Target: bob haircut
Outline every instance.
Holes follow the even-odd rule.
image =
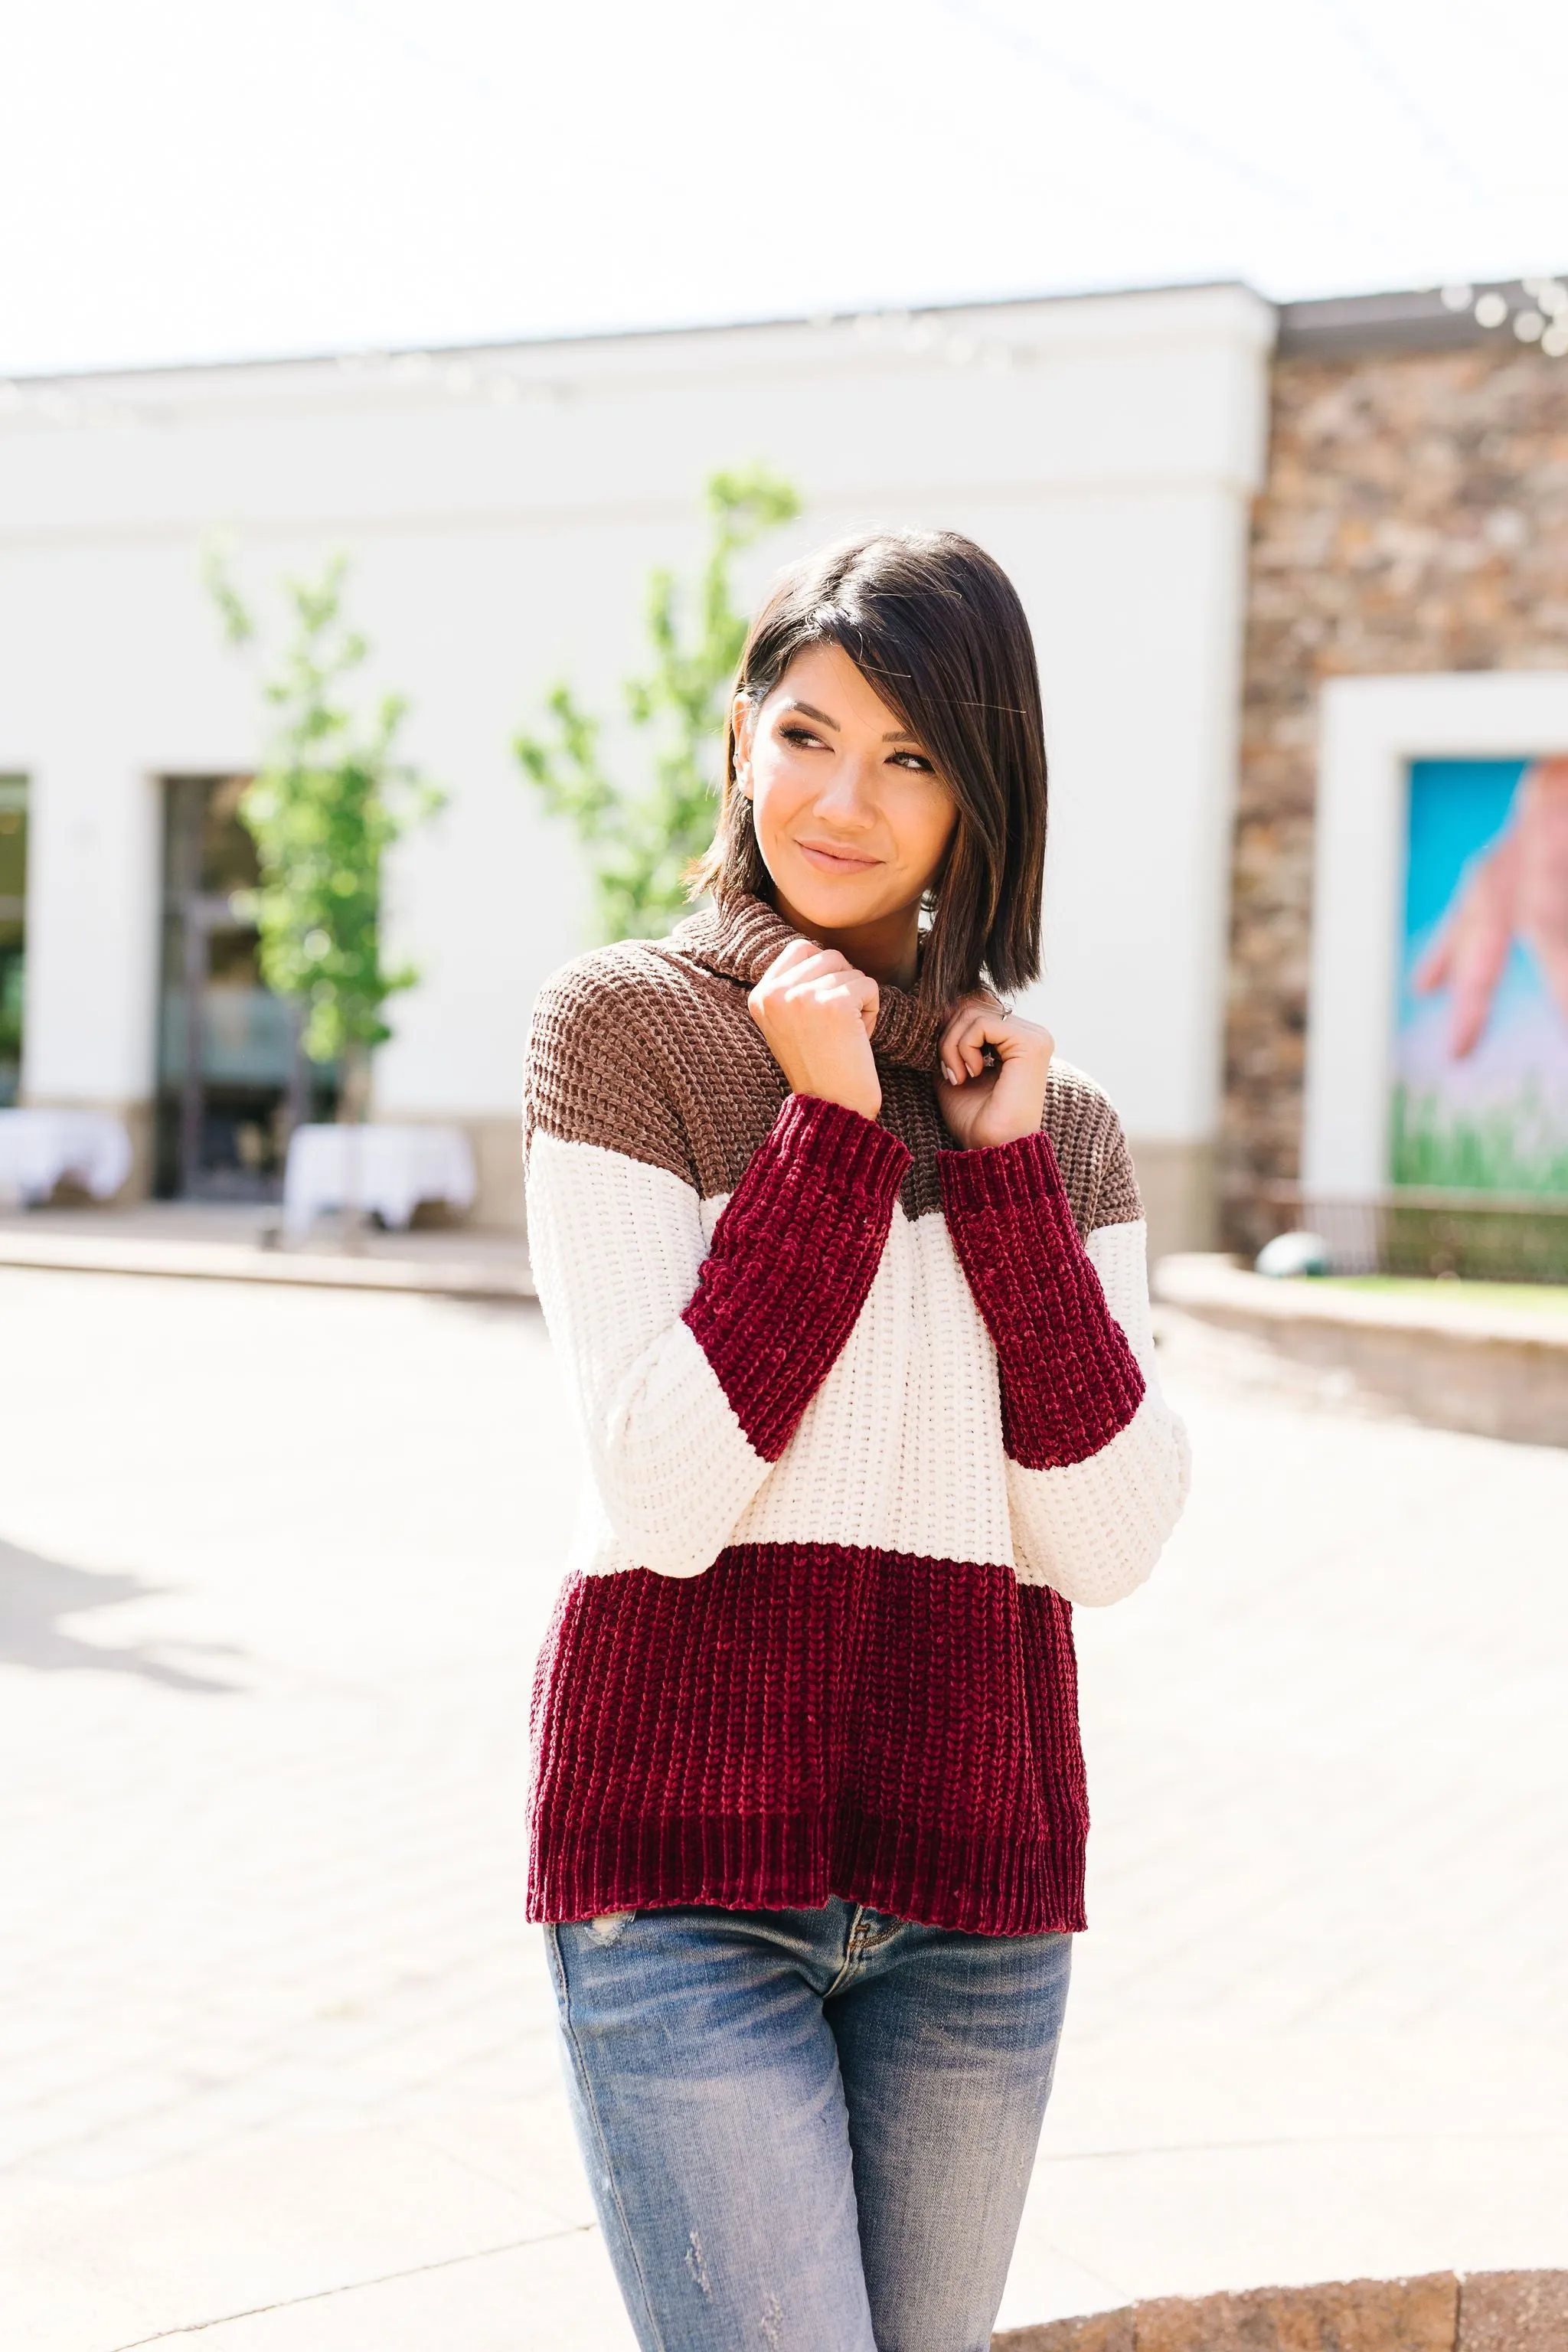
[[[957,803],[958,822],[943,867],[929,895],[917,994],[939,1012],[984,983],[1010,992],[1038,975],[1047,793],[1040,688],[1031,633],[1018,595],[1000,566],[971,540],[954,532],[910,530],[856,536],[802,559],[783,572],[752,625],[741,657],[735,693],[758,709],[803,648],[838,646],[928,753]],[[772,886],[756,841],[750,800],[736,787],[734,712],[727,723],[721,804],[715,841],[691,872],[692,896],[710,889],[720,905],[743,892],[769,898]]]

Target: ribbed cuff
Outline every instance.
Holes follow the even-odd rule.
[[[781,1159],[825,1168],[837,1182],[863,1187],[869,1197],[885,1197],[889,1212],[912,1160],[909,1149],[885,1128],[847,1107],[809,1095],[793,1094],[786,1098],[763,1149],[775,1148]]]
[[[1042,1129],[1005,1144],[969,1150],[942,1150],[937,1156],[944,1204],[950,1215],[965,1215],[994,1211],[1019,1211],[1049,1200],[1067,1207],[1065,1186],[1050,1142]]]

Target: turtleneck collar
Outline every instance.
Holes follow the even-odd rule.
[[[738,895],[721,906],[704,908],[681,921],[669,936],[668,946],[701,968],[751,988],[796,932],[773,908],[754,896]],[[910,991],[879,982],[879,1007],[871,1042],[876,1055],[888,1062],[921,1070],[932,1069],[943,1024],[942,1016],[925,1007]]]

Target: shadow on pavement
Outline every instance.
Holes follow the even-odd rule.
[[[171,1688],[206,1695],[238,1694],[244,1685],[170,1664],[158,1655],[161,1643],[113,1645],[84,1640],[63,1629],[61,1620],[151,1597],[159,1590],[133,1574],[85,1570],[26,1551],[0,1538],[0,1662],[44,1672],[90,1670],[130,1674]]]

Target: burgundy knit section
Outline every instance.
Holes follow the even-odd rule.
[[[835,1895],[907,1919],[986,1934],[1081,1929],[1087,1811],[1069,1606],[1047,1587],[1019,1587],[1012,1570],[824,1545],[732,1547],[699,1578],[671,1580],[645,1570],[568,1580],[541,1660],[536,1686],[529,1916],[556,1922],[613,1910],[700,1904],[737,1908],[813,1908]]]
[[[838,1356],[859,1314],[877,1272],[910,1153],[894,1136],[853,1110],[818,1098],[791,1095],[749,1162],[718,1223],[684,1320],[698,1339],[750,1442],[765,1460],[778,1460],[813,1395]]]
[[[1065,1466],[1091,1457],[1131,1421],[1144,1392],[1144,1381],[1122,1329],[1110,1314],[1100,1280],[1079,1235],[1049,1139],[1040,1131],[1003,1146],[939,1155],[943,1202],[953,1245],[998,1352],[1004,1440],[1008,1456],[1030,1470]]]

